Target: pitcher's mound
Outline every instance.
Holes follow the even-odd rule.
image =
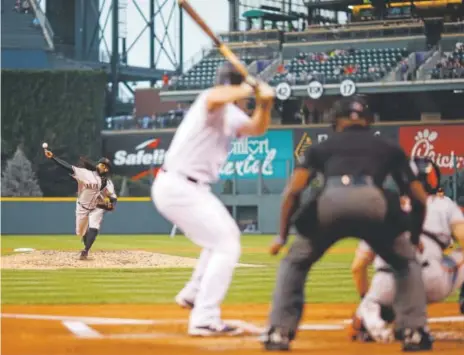
[[[4,256],[1,259],[1,265],[3,269],[52,269],[75,268],[193,268],[196,264],[196,259],[192,258],[169,255],[144,251],[129,251],[125,250],[117,251],[97,251],[89,253],[89,259],[83,261],[79,260],[79,251],[50,251],[38,250],[29,253]],[[238,264],[239,267],[260,267],[260,265],[244,264]]]

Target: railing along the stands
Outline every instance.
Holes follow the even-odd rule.
[[[30,3],[33,9],[35,16],[38,20],[43,32],[45,39],[50,50],[54,50],[54,33],[52,28],[49,22],[41,8],[39,3],[35,0],[29,0]]]

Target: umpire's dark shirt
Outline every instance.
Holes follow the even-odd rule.
[[[347,175],[356,176],[369,176],[373,178],[375,185],[381,188],[387,176],[391,174],[403,194],[407,190],[410,182],[417,179],[410,167],[408,159],[400,146],[386,140],[379,136],[373,136],[368,127],[356,126],[347,127],[344,131],[333,134],[330,138],[323,142],[312,146],[305,152],[305,156],[300,163],[300,167],[320,172],[326,177]]]

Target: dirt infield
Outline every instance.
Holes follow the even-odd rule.
[[[245,354],[263,354],[256,335],[230,338],[198,339],[186,337],[186,323],[188,316],[188,311],[180,309],[173,305],[116,305],[20,306],[7,305],[2,307],[2,355],[59,355],[68,354],[91,355],[154,355],[182,354],[202,355],[206,353]],[[362,353],[387,355],[400,354],[400,344],[383,345],[351,343],[344,328],[354,309],[355,305],[307,305],[303,323],[305,330],[301,330],[293,348],[295,354],[333,354],[358,355]],[[429,310],[431,328],[437,339],[434,348],[433,354],[459,355],[464,353],[464,318],[458,314],[457,305],[451,303],[431,306]],[[265,324],[268,307],[261,305],[224,306],[224,318],[235,322],[250,330],[257,331]]]
[[[96,251],[91,253],[88,260],[83,261],[79,260],[79,253],[75,251],[41,250],[37,250],[27,253],[17,253],[1,257],[1,263],[2,269],[8,269],[51,270],[71,268],[98,268],[98,269],[111,268],[194,268],[198,259],[157,253],[139,250]],[[261,265],[238,264],[237,267],[258,267]]]

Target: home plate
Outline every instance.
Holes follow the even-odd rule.
[[[304,324],[299,327],[299,330],[308,330],[321,331],[340,330],[344,329],[344,326],[342,325],[330,324]]]
[[[237,327],[241,329],[245,332],[254,335],[261,335],[265,330],[265,329],[254,325],[250,323],[246,322],[242,320],[227,320],[226,323],[232,326],[233,326]]]

